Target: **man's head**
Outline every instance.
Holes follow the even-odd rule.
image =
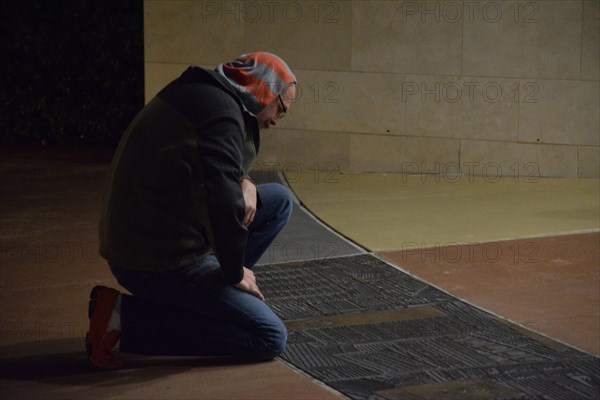
[[[276,55],[264,52],[258,52],[243,55],[230,62],[217,66],[216,70],[227,79],[241,98],[248,110],[257,116],[261,128],[267,128],[271,125],[276,125],[276,121],[284,116],[296,96],[296,77],[286,63]]]
[[[265,106],[256,116],[258,120],[260,127],[266,129],[272,125],[276,125],[278,120],[287,117],[287,112],[296,95],[296,88],[295,83],[285,88],[280,95],[276,96],[274,100]]]

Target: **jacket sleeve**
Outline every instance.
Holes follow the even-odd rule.
[[[241,186],[244,133],[243,123],[233,114],[225,113],[208,120],[198,128],[201,132],[197,140],[197,145],[200,156],[204,183],[206,204],[203,208],[206,234],[211,245],[219,261],[222,273],[226,282],[233,284],[240,282],[243,277],[244,258],[248,232],[243,223],[245,208]]]

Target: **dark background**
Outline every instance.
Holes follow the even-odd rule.
[[[0,144],[73,145],[115,145],[131,120],[144,104],[143,13],[143,0],[0,0],[0,38],[2,59],[0,66]]]

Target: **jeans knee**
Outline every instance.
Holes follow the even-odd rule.
[[[279,356],[284,350],[287,343],[288,333],[287,329],[282,322],[273,342],[273,349],[274,357]]]
[[[287,329],[282,321],[278,321],[278,323],[271,326],[267,331],[266,330],[262,339],[263,345],[263,350],[258,356],[259,359],[264,360],[270,360],[275,358],[281,354],[284,350],[287,342],[288,334]]]
[[[279,189],[278,193],[281,205],[280,210],[281,215],[285,217],[287,221],[290,216],[292,211],[293,205],[293,198],[290,190],[286,187],[280,184],[278,184]]]

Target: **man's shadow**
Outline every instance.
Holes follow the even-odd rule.
[[[83,337],[71,339],[31,343],[0,347],[0,391],[6,394],[11,385],[26,389],[27,393],[32,393],[37,383],[45,392],[50,387],[62,386],[107,388],[125,385],[137,385],[157,379],[187,372],[194,368],[205,368],[249,364],[250,361],[238,358],[226,357],[163,357],[123,354],[125,363],[123,368],[116,370],[100,370],[90,365],[85,354]]]

